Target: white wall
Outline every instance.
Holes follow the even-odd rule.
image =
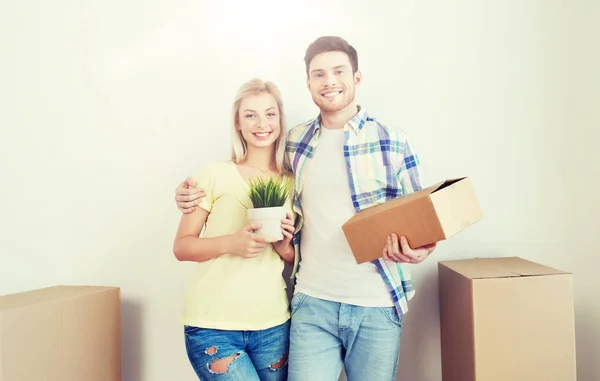
[[[306,45],[321,34],[341,34],[358,48],[364,81],[358,96],[362,105],[385,122],[401,125],[411,134],[422,159],[428,183],[452,176],[469,175],[474,182],[487,218],[460,235],[441,244],[433,257],[414,269],[418,289],[404,330],[399,380],[440,381],[436,260],[477,256],[520,256],[574,272],[579,381],[600,380],[600,307],[598,286],[594,286],[600,261],[599,226],[595,219],[600,207],[594,186],[600,174],[598,167],[600,61],[597,46],[599,7],[595,1],[379,1],[368,7],[364,1],[316,1],[283,6],[275,0],[205,2],[177,0],[129,1],[0,1],[0,171],[3,180],[0,190],[0,294],[60,283],[106,284],[123,287],[124,381],[193,380],[177,319],[189,265],[176,262],[170,250],[179,215],[172,198],[175,185],[203,164],[227,154],[229,106],[238,84],[256,75],[276,81],[284,94],[290,125],[314,116],[317,111],[304,87],[303,56]]]

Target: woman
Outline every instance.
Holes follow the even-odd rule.
[[[279,91],[273,83],[253,79],[239,88],[233,107],[232,140],[232,160],[208,164],[195,179],[198,188],[203,188],[205,194],[199,206],[191,213],[182,215],[174,243],[174,254],[178,260],[197,262],[197,271],[186,292],[181,320],[184,326],[186,348],[190,362],[196,373],[203,381],[220,380],[286,380],[289,325],[290,317],[285,283],[282,276],[284,262],[294,263],[294,251],[291,241],[294,230],[291,199],[287,200],[288,213],[282,224],[284,239],[274,243],[266,243],[262,237],[253,232],[259,226],[247,224],[246,209],[252,206],[246,192],[249,180],[258,176],[291,176],[284,168],[284,154],[286,138],[285,117]],[[199,237],[204,227],[205,234]]]

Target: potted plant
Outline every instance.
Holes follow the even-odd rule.
[[[260,177],[249,180],[249,186],[248,195],[252,203],[253,207],[247,210],[247,215],[249,222],[262,225],[256,232],[256,233],[264,237],[267,242],[275,242],[284,239],[281,226],[281,220],[286,217],[286,209],[285,204],[290,192],[289,183],[289,179],[281,177]]]

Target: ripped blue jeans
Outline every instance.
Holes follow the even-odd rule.
[[[201,328],[190,326],[184,326],[185,342],[187,354],[194,371],[202,381],[287,381],[288,367],[287,360],[288,356],[290,320],[282,324],[268,329],[256,331],[231,331]]]

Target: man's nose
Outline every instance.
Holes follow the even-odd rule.
[[[336,76],[332,73],[328,73],[330,74],[326,74],[325,82],[326,86],[330,87],[334,87],[337,83],[336,82]]]

